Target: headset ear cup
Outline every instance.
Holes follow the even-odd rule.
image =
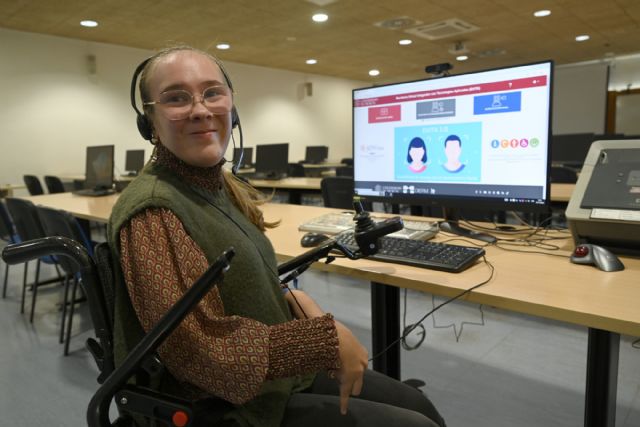
[[[232,129],[235,129],[239,124],[239,117],[235,106],[233,106],[232,109],[231,113],[232,117]]]
[[[141,136],[146,140],[151,140],[152,138],[152,131],[147,118],[146,116],[139,114],[138,113],[136,121],[137,127]]]

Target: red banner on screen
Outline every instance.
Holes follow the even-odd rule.
[[[370,98],[354,100],[354,107],[366,107],[393,103],[406,102],[414,102],[429,99],[445,98],[450,97],[468,95],[472,95],[489,92],[496,92],[538,87],[547,85],[547,76],[543,75],[531,77],[494,82],[438,89],[429,91],[424,91]],[[371,110],[369,113],[369,122],[372,123],[371,116]],[[390,109],[394,107],[401,108],[398,106],[389,106]]]
[[[401,105],[389,105],[391,106],[377,107],[373,107],[368,110],[368,123],[378,123],[395,121],[399,121],[401,118]]]

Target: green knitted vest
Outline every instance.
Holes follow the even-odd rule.
[[[222,284],[218,285],[226,315],[237,315],[257,320],[269,326],[291,320],[291,315],[279,285],[275,253],[268,239],[232,204],[224,190],[211,193],[185,183],[161,165],[151,164],[122,193],[112,212],[107,231],[110,246],[115,259],[119,259],[119,234],[121,227],[137,213],[150,207],[162,207],[170,209],[181,221],[189,235],[203,251],[210,263],[229,247],[234,247],[236,254]],[[308,387],[313,377],[281,379],[264,383],[259,396],[227,413],[225,418],[232,419],[244,426],[278,426],[282,417],[289,396],[292,392]],[[143,336],[143,331],[130,302],[119,263],[116,263],[114,346],[117,365]],[[179,394],[183,393],[177,381],[171,378],[163,381],[163,391]]]

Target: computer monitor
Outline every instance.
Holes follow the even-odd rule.
[[[241,168],[246,167],[250,167],[253,163],[253,147],[243,147],[242,149],[234,147],[234,151],[233,158],[235,163],[240,159],[240,155],[241,149],[243,154],[242,159],[242,163],[238,166]]]
[[[551,158],[552,164],[554,164],[580,168],[583,164],[590,147],[595,138],[594,133],[579,133],[575,134],[571,134],[553,135],[551,141]]]
[[[114,145],[105,145],[103,146],[93,146],[87,147],[86,152],[85,183],[85,188],[98,190],[103,189],[112,189],[114,178],[113,174],[114,164]]]
[[[354,193],[366,200],[443,207],[447,218],[455,217],[455,209],[541,211],[547,209],[549,201],[549,152],[552,69],[552,61],[537,63],[353,90],[353,127]]]
[[[274,144],[256,145],[256,158],[255,167],[256,173],[276,177],[286,175],[288,164],[288,157],[289,143],[280,143],[278,144]]]
[[[305,163],[316,164],[322,163],[327,160],[328,156],[329,146],[307,146],[305,156]]]
[[[126,150],[125,169],[130,176],[134,176],[138,174],[140,170],[144,167],[144,155],[145,153],[143,149],[139,150]]]

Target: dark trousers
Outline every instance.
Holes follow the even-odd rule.
[[[366,370],[364,378],[363,388],[360,396],[350,396],[347,414],[341,416],[338,381],[334,379],[330,379],[325,372],[320,372],[311,387],[303,392],[294,394],[290,397],[281,427],[323,427],[327,426],[338,427],[364,426],[371,427],[391,427],[395,426],[410,427],[445,427],[444,421],[429,399],[420,390],[372,370]]]

